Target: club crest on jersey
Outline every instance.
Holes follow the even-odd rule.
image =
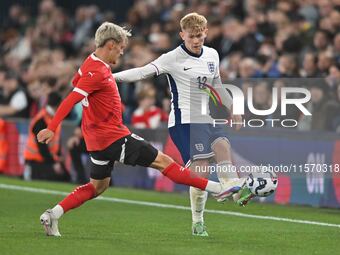
[[[201,152],[204,150],[204,147],[202,143],[197,143],[199,144],[195,144],[196,151],[197,149],[200,153]]]
[[[215,69],[215,65],[214,62],[207,62],[208,69],[210,73],[214,73]]]

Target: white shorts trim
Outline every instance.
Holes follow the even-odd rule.
[[[193,161],[199,159],[207,159],[212,157],[216,155],[215,154],[214,152],[209,152],[211,153],[203,154],[199,154],[193,155]]]
[[[226,137],[219,137],[215,139],[211,144],[211,148],[218,142],[221,140],[224,140],[228,142],[230,146],[231,144],[228,138]]]
[[[97,160],[92,157],[90,157],[91,161],[95,164],[98,165],[102,165],[100,166],[104,165],[108,165],[110,161],[107,161]]]
[[[124,145],[123,143],[122,148],[120,156],[119,162],[124,163],[125,157],[125,152],[127,139],[125,137]]]

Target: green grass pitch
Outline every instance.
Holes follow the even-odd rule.
[[[268,254],[340,254],[340,227],[324,226],[277,221],[266,219],[255,219],[235,216],[206,213],[205,218],[209,234],[209,238],[195,237],[191,236],[191,211],[99,200],[90,201],[81,207],[66,214],[59,223],[62,238],[46,237],[39,222],[39,216],[47,208],[51,207],[64,196],[6,189],[0,186],[0,255],[36,255],[45,254],[49,255],[104,254],[210,254],[218,255],[227,254],[257,254],[261,255]],[[240,208],[232,203],[220,204],[210,198],[207,204],[208,209],[237,212],[255,215],[261,215],[322,222],[340,225],[340,210],[253,203],[244,208]],[[102,195],[108,197],[167,204],[185,206],[189,206],[188,194],[171,194],[129,189],[111,188]],[[42,182],[25,182],[15,179],[0,176],[0,185],[5,184],[68,192],[73,191],[74,185]]]

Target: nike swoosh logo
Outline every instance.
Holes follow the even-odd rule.
[[[192,69],[192,67],[186,68],[185,66],[183,70],[186,71],[190,69]]]

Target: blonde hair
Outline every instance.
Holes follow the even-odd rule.
[[[117,25],[113,23],[108,22],[104,22],[104,23],[100,25],[95,34],[95,44],[96,48],[98,48],[103,47],[108,40],[112,40],[116,43],[120,43],[124,41],[127,41],[129,36],[131,36],[131,32],[123,27]]]
[[[207,20],[204,16],[199,14],[195,12],[185,15],[180,21],[181,31],[188,29],[194,32],[200,32],[207,28]]]

